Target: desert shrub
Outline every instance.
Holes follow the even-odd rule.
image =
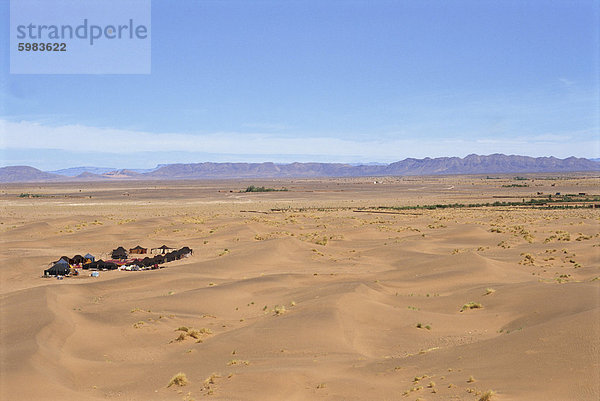
[[[167,387],[170,387],[174,385],[179,386],[185,386],[188,382],[187,375],[186,377],[185,373],[180,372],[178,373],[172,377]]]
[[[497,394],[493,391],[491,390],[487,390],[479,399],[479,401],[490,401],[495,394]]]
[[[288,189],[286,188],[280,189],[268,188],[263,187],[265,186],[258,187],[253,185],[249,185],[244,191],[241,192],[271,192],[288,191]]]
[[[207,394],[212,394],[213,389],[212,386],[216,383],[215,379],[222,377],[217,373],[213,373],[213,374],[206,378],[203,385],[203,389],[204,389],[208,390]]]
[[[199,339],[201,335],[201,334],[198,330],[192,329],[188,331],[188,335],[193,338],[195,339]]]
[[[287,311],[284,305],[277,305],[274,307],[274,311],[275,315],[281,315],[287,312]]]
[[[473,302],[469,302],[465,304],[464,304],[461,309],[460,311],[462,312],[466,310],[472,309],[476,309],[483,308],[482,304],[481,303]]]
[[[234,360],[230,360],[227,364],[228,366],[235,365],[249,365],[249,361],[245,360],[233,359]]]
[[[314,240],[314,243],[320,245],[324,246],[327,245],[328,241],[328,238],[324,236],[322,239],[318,239]]]
[[[525,254],[520,254],[523,256],[523,260],[520,261],[519,264],[526,265],[534,265],[535,259],[534,261],[534,257],[531,254],[527,253],[523,253]]]

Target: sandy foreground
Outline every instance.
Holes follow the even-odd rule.
[[[0,312],[1,400],[319,400],[479,400],[488,389],[497,392],[491,400],[600,400],[600,209],[543,210],[513,207],[492,207],[425,210],[367,210],[359,208],[447,203],[472,203],[529,199],[537,194],[576,193],[598,194],[600,181],[591,175],[536,175],[516,182],[512,177],[430,177],[358,179],[82,183],[2,185],[0,196],[1,225]],[[44,268],[59,256],[91,253],[104,259],[118,245],[129,249],[139,244],[147,248],[163,245],[194,248],[194,256],[167,264],[165,269],[139,272],[112,271],[61,280],[41,278]],[[239,193],[249,184],[289,188],[289,192]],[[172,376],[185,372],[188,384],[168,386]],[[19,193],[45,195],[38,198],[18,198]],[[460,311],[470,301],[482,307]],[[528,187],[501,187],[522,182]]]

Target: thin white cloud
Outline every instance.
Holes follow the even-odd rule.
[[[288,154],[290,162],[300,155],[326,160],[329,156],[331,160],[368,161],[390,162],[410,157],[464,156],[471,153],[484,154],[498,153],[564,157],[572,156],[593,157],[600,155],[600,144],[595,134],[586,138],[578,135],[579,140],[572,140],[571,135],[558,133],[532,136],[506,137],[489,137],[425,139],[418,135],[411,137],[405,133],[396,136],[388,134],[360,140],[352,137],[279,136],[271,133],[252,133],[222,132],[207,134],[175,133],[154,133],[77,125],[49,126],[37,122],[0,120],[0,148],[5,150],[16,149],[41,149],[102,154],[125,155],[133,159],[143,153],[148,157],[148,152],[182,152],[186,153],[236,155],[256,160],[256,155],[263,155],[266,162],[271,154],[280,160]]]
[[[576,82],[565,78],[559,78],[559,80],[562,84],[568,88],[572,87]]]

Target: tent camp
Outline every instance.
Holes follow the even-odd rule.
[[[61,259],[48,269],[45,270],[44,273],[45,276],[52,276],[65,275],[69,274],[70,270],[70,268],[68,262],[62,259]]]
[[[146,254],[147,252],[147,248],[144,248],[138,245],[134,248],[131,248],[129,251],[130,254]]]
[[[88,253],[83,256],[78,254],[71,258],[63,256],[57,261],[52,263],[53,266],[43,271],[45,276],[62,276],[70,274],[75,275],[79,274],[75,268],[82,268],[86,270],[144,270],[148,268],[155,269],[165,267],[163,263],[174,261],[193,254],[193,250],[187,246],[180,249],[173,248],[163,245],[160,247],[151,249],[151,253],[155,253],[152,257],[146,256],[142,259],[139,257],[128,260],[128,253],[126,249],[121,246],[111,251],[111,258],[115,260],[105,261],[101,259],[96,260],[92,254]],[[128,251],[132,254],[147,254],[148,248],[144,248],[138,245]]]

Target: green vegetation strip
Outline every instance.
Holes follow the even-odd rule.
[[[244,191],[239,191],[242,192],[285,192],[289,190],[286,188],[279,189],[269,188],[265,188],[264,186],[260,187],[257,187],[253,185],[249,185]]]
[[[296,212],[311,211],[328,211],[351,210],[363,212],[382,210],[392,210],[396,211],[411,210],[427,210],[446,209],[465,208],[498,207],[525,206],[541,209],[574,209],[591,208],[593,204],[579,205],[565,205],[562,203],[581,203],[600,202],[600,195],[585,196],[570,194],[559,196],[551,196],[544,198],[531,199],[527,201],[513,202],[501,202],[501,201],[481,203],[472,203],[466,204],[460,203],[405,206],[386,206],[364,207],[329,207],[286,208],[273,208],[269,210],[272,212],[288,212],[292,211]]]
[[[37,194],[26,193],[22,193],[18,196],[21,198],[38,198],[43,197],[43,195]]]
[[[575,195],[565,195],[558,197],[551,197],[518,202],[502,202],[498,201],[494,202],[462,204],[463,203],[425,205],[407,206],[379,206],[374,209],[401,210],[412,210],[423,209],[430,210],[452,208],[459,208],[496,207],[519,206],[537,206],[546,209],[565,209],[588,208],[593,205],[549,205],[553,203],[573,203],[596,202],[600,202],[600,196],[582,197]]]

